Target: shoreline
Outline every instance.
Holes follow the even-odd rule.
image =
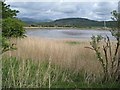
[[[72,29],[85,30],[89,30],[87,29],[92,30],[108,30],[109,32],[110,28],[104,28],[106,29],[102,28],[83,28],[71,27],[24,27],[24,29],[54,29],[52,30],[57,29]]]

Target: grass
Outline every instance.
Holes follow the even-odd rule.
[[[66,87],[70,85],[68,84],[75,82],[75,81],[80,82],[84,81],[83,80],[83,76],[82,78],[79,74],[78,76],[79,73],[75,72],[77,73],[71,73],[74,71],[69,71],[71,70],[61,68],[53,64],[51,66],[50,63],[46,62],[37,63],[32,60],[28,59],[29,60],[17,59],[15,57],[11,57],[9,58],[2,58],[4,59],[3,62],[3,79],[2,77],[3,84],[3,88],[7,87],[12,88],[10,87],[19,88],[29,88],[33,87],[36,88],[40,87],[44,88],[53,87],[59,87],[59,85],[65,86]],[[72,87],[76,87],[74,83]],[[62,84],[62,83],[67,83],[63,85]],[[74,77],[76,78],[73,78]]]
[[[76,44],[80,44],[80,42],[76,41],[66,41],[67,44],[76,45]]]
[[[93,51],[86,48],[84,47],[89,46],[89,42],[83,41],[80,42],[80,44],[75,44],[73,45],[65,43],[68,41],[64,40],[50,40],[46,39],[32,38],[26,38],[24,39],[20,39],[15,42],[17,43],[16,47],[18,47],[17,50],[11,51],[7,53],[8,55],[11,54],[11,56],[18,57],[16,58],[29,59],[43,61],[48,61],[50,58],[52,63],[58,65],[62,67],[71,69],[72,70],[78,71],[84,69],[88,72],[96,74],[98,74],[100,73],[102,68],[101,67],[99,63],[96,59],[96,57]],[[72,40],[71,40],[72,42],[74,41]],[[77,40],[76,42],[78,42]],[[87,58],[86,56],[87,54]]]
[[[30,59],[25,60],[21,59],[18,59],[14,57],[8,57],[10,58],[3,57],[2,60],[3,64],[3,68],[2,85],[3,88],[37,88],[71,88],[119,88],[119,83],[106,83],[102,84],[99,82],[97,82],[87,81],[87,76],[86,76],[84,71],[75,72],[69,69],[63,68],[60,67],[54,64],[50,64],[50,62],[36,62]],[[92,77],[88,79],[91,79],[92,81],[93,77]]]
[[[15,42],[16,44],[17,50],[11,51],[8,52],[3,55],[2,59],[3,69],[2,67],[3,75],[2,82],[3,82],[2,86],[3,88],[8,87],[21,88],[34,88],[63,88],[61,87],[68,88],[117,88],[120,86],[118,83],[114,82],[101,83],[101,81],[103,74],[102,69],[100,63],[96,60],[95,53],[91,50],[90,50],[84,47],[89,46],[89,42],[83,41],[78,41],[68,40],[70,41],[62,40],[54,40],[35,38],[24,38],[26,39],[11,40],[11,42]],[[70,43],[65,43],[67,42],[72,42]]]

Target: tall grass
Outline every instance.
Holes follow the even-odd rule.
[[[44,61],[40,62],[39,61],[35,62],[34,60],[28,59],[18,59],[14,57],[8,57],[10,58],[3,57],[2,60],[3,66],[2,70],[3,68],[2,84],[2,88],[104,88],[108,87],[110,88],[115,87],[115,88],[120,86],[119,83],[110,83],[102,84],[100,83],[100,79],[96,79],[94,76],[89,74],[87,75],[84,70],[82,70],[78,72],[76,72],[72,70],[65,68],[59,67],[58,65],[52,64],[49,62]]]
[[[25,60],[21,59],[16,59],[15,57],[12,57],[8,58],[3,58],[3,79],[2,77],[3,84],[3,88],[7,87],[8,88],[14,87],[15,88],[41,88],[39,87],[46,88],[59,87],[60,83],[67,83],[63,86],[68,87],[77,87],[75,83],[77,80],[77,82],[85,84],[83,81],[84,77],[80,76],[80,74],[78,73],[64,68],[64,69],[59,67],[59,66],[52,64],[52,65],[48,62],[43,62],[39,63],[29,59]],[[73,86],[69,86],[70,83],[74,83],[71,85]],[[81,74],[82,76],[82,71]]]
[[[96,57],[93,51],[90,50],[85,48],[85,46],[89,46],[89,42],[84,41],[78,42],[80,41],[75,41],[80,43],[78,44],[74,44],[74,45],[70,43],[66,43],[67,42],[69,42],[65,40],[52,40],[36,38],[24,38],[26,39],[16,40],[17,46],[17,50],[11,51],[13,52],[7,52],[12,54],[11,55],[19,58],[19,57],[23,59],[30,59],[42,61],[46,60],[50,60],[48,59],[51,58],[51,62],[62,67],[69,68],[72,70],[78,71],[82,69],[86,69],[87,73],[89,70],[89,72],[97,74],[97,73],[101,72],[101,67],[99,63],[99,62],[96,61]],[[70,39],[69,41],[70,42]]]
[[[80,42],[78,43],[67,43],[71,41],[69,41],[63,40],[52,40],[36,38],[24,38],[26,39],[11,40],[11,41],[16,43],[17,50],[13,51],[10,51],[4,54],[2,58],[3,68],[3,76],[2,80],[3,82],[2,86],[3,88],[8,87],[20,87],[24,88],[32,87],[37,88],[35,87],[50,88],[62,88],[60,87],[72,88],[101,87],[119,87],[119,84],[113,83],[111,83],[101,84],[101,79],[103,74],[102,69],[99,63],[99,62],[96,61],[96,56],[95,58],[94,52],[88,49],[84,48],[85,46],[89,46],[89,42],[81,41],[73,41],[72,39],[72,42]]]

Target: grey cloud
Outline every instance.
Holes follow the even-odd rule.
[[[67,3],[63,2],[65,3],[59,3],[59,4],[54,7],[56,8],[53,8],[53,11],[57,12],[66,13],[70,14],[75,13],[78,11],[78,4],[76,2],[70,3],[69,2]]]
[[[111,12],[115,9],[117,9],[117,2],[115,6],[115,3],[113,7],[113,3],[109,2],[100,2],[96,4],[98,5],[97,6],[93,11],[98,17],[98,18],[102,20],[105,19],[106,19],[106,20],[110,18],[111,14]],[[104,18],[103,19],[103,17],[104,17]]]
[[[58,2],[24,2],[26,3],[22,2],[15,2],[11,3],[7,3],[10,4],[12,9],[16,9],[20,11],[20,14],[19,12],[18,17],[26,17],[42,19],[44,18],[47,19],[53,19],[53,20],[61,18],[79,17],[83,17],[95,20],[109,20],[111,16],[110,12],[115,9],[117,8],[117,3],[115,2],[62,2],[64,3]]]

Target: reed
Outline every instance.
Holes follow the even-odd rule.
[[[58,40],[38,38],[32,37],[33,38],[28,37],[27,38],[21,39],[13,39],[10,41],[16,43],[17,50],[10,51],[5,53],[4,54],[2,58],[3,68],[3,79],[2,77],[3,84],[3,88],[7,87],[24,88],[28,88],[32,87],[37,88],[59,88],[63,87],[70,88],[78,88],[103,87],[119,87],[119,84],[114,83],[100,84],[101,83],[101,79],[103,76],[102,68],[100,64],[96,59],[95,52],[86,48],[84,48],[90,46],[89,42],[87,40],[87,42],[83,40],[79,41],[73,40]],[[68,43],[68,42],[72,42],[73,43]]]
[[[93,51],[86,48],[84,47],[90,46],[89,42],[83,41],[84,40],[79,41],[69,40],[55,40],[39,38],[32,37],[32,38],[19,39],[15,41],[15,40],[12,41],[16,43],[17,50],[11,51],[7,53],[11,53],[11,55],[17,57],[17,58],[28,59],[43,61],[43,60],[47,60],[48,62],[49,58],[51,58],[51,62],[62,67],[69,68],[73,70],[78,71],[82,69],[85,69],[88,73],[88,71],[96,74],[101,72],[101,67],[99,63],[99,62],[96,61],[96,57],[94,52]],[[77,42],[76,44],[72,44],[67,42]]]

